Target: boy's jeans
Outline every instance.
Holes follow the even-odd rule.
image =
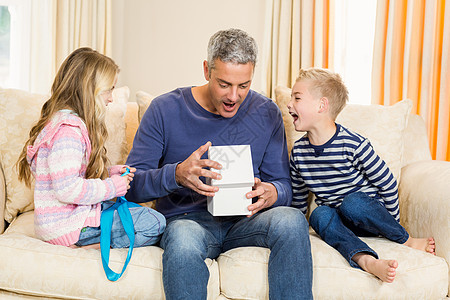
[[[166,299],[207,299],[207,284],[209,277],[209,272],[204,260],[208,258],[215,259],[223,252],[238,247],[258,246],[271,249],[268,267],[269,294],[271,299],[312,299],[312,262],[307,220],[299,210],[288,207],[276,207],[257,214],[251,217],[242,216],[232,217],[213,217],[208,211],[188,213],[172,217],[167,220],[168,224],[160,243],[164,250],[163,259],[163,280]]]
[[[357,236],[382,236],[392,241],[402,244],[406,242],[409,236],[405,229],[402,227],[379,201],[371,198],[362,192],[356,192],[345,197],[340,207],[336,208],[332,208],[325,205],[317,207],[312,213],[309,220],[311,226],[322,239],[345,257],[352,267],[360,268],[351,258],[356,254],[362,252],[370,254],[377,258],[377,253],[361,240]]]
[[[134,247],[150,246],[156,244],[159,240],[161,235],[165,228],[166,222],[165,217],[160,213],[148,207],[130,207],[129,209],[132,217],[135,230],[135,240]],[[125,248],[130,246],[130,242],[121,222],[117,210],[114,213],[113,222],[111,230],[111,248]],[[101,227],[85,227],[80,234],[79,241],[74,245],[81,246],[100,243]],[[113,201],[106,201],[102,203],[102,212],[114,204]]]

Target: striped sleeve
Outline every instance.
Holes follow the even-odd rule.
[[[392,173],[386,164],[375,152],[368,139],[365,139],[355,151],[355,161],[356,167],[364,173],[370,184],[378,189],[378,193],[382,198],[384,205],[391,215],[399,222],[400,217],[399,213],[398,192],[397,182]]]
[[[307,187],[304,182],[296,165],[294,159],[295,155],[293,149],[292,151],[290,161],[290,171],[292,186],[293,197],[291,206],[300,209],[303,214],[306,214],[307,210],[308,202],[307,204],[308,196],[308,191]]]
[[[48,182],[48,188],[54,192],[60,202],[71,204],[84,205],[92,205],[115,197],[119,194],[125,194],[126,190],[126,179],[119,178],[122,180],[115,180],[108,178],[104,180],[98,179],[86,179],[81,175],[83,162],[86,150],[86,146],[82,141],[80,129],[72,126],[62,125],[52,139],[50,147],[45,150],[48,151],[48,170],[43,175],[49,178],[40,178]]]

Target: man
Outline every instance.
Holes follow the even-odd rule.
[[[203,260],[216,258],[223,252],[236,247],[255,246],[265,247],[271,250],[269,261],[269,293],[271,299],[312,299],[312,264],[307,221],[299,211],[290,207],[292,195],[289,172],[289,163],[283,124],[280,111],[270,99],[250,90],[257,54],[256,42],[246,33],[236,28],[218,32],[211,37],[208,47],[208,59],[203,63],[205,79],[209,82],[202,86],[180,88],[154,99],[140,123],[127,164],[137,168],[127,199],[137,202],[156,201],[156,209],[167,217],[167,226],[159,244],[163,249],[163,282],[167,299],[206,299],[209,271]],[[251,216],[214,217],[206,210],[206,198],[213,195],[219,189],[205,184],[205,177],[220,179],[220,174],[209,170],[222,168],[217,162],[204,158],[211,143],[215,146],[251,144],[255,183],[252,191],[246,194],[247,199],[254,198],[253,203],[248,206]]]

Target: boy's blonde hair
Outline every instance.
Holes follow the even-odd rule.
[[[107,178],[107,161],[105,143],[108,135],[105,123],[105,117],[106,109],[101,94],[113,88],[115,78],[120,69],[112,59],[86,47],[74,50],[65,60],[60,67],[56,75],[52,86],[50,98],[42,106],[40,120],[33,126],[17,162],[19,179],[30,186],[32,179],[30,167],[26,157],[27,147],[33,144],[39,134],[56,112],[62,109],[71,109],[85,122],[91,144],[91,151],[85,175],[86,178]]]
[[[345,106],[348,100],[348,91],[340,75],[332,72],[326,69],[314,68],[307,69],[300,69],[296,82],[303,80],[307,80],[311,83],[309,92],[318,98],[325,97],[329,100],[329,109],[331,117],[335,120],[338,115]]]

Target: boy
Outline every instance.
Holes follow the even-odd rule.
[[[305,135],[295,143],[291,154],[290,165],[293,190],[292,206],[299,208],[305,214],[307,210],[307,200],[309,191],[315,194],[318,207],[312,213],[309,219],[310,225],[325,242],[340,252],[349,262],[352,267],[359,267],[386,282],[393,282],[398,264],[397,260],[388,260],[378,259],[378,254],[357,236],[383,236],[393,241],[418,249],[435,254],[435,243],[433,238],[412,238],[399,223],[398,190],[396,181],[386,164],[374,151],[368,139],[336,123],[335,119],[342,110],[348,100],[348,91],[340,76],[327,70],[313,68],[301,70],[292,90],[291,100],[288,104],[289,111],[293,118],[296,131],[306,131]]]

